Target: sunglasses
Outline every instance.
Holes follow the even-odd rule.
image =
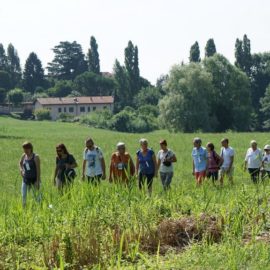
[[[63,152],[63,150],[61,149],[56,149],[56,152],[59,153]]]

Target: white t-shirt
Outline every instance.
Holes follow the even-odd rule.
[[[221,149],[221,153],[220,155],[223,159],[224,160],[222,166],[220,167],[225,168],[229,168],[231,163],[231,158],[234,157],[234,149],[231,147],[226,148],[222,147]]]
[[[260,168],[260,165],[261,167],[263,156],[262,158],[262,153],[260,149],[256,149],[255,151],[251,148],[250,147],[247,151],[245,159],[246,163],[247,161],[248,168]]]
[[[270,171],[270,155],[268,155],[264,154],[263,158],[264,166],[264,170],[266,171]]]
[[[161,161],[160,170],[160,172],[166,173],[169,172],[173,172],[173,164],[172,162],[170,166],[167,166],[163,164],[163,163],[165,159],[166,158],[170,159],[171,158],[175,155],[169,148],[167,152],[165,152],[162,150],[160,150],[157,154],[157,159]]]
[[[98,175],[102,175],[103,173],[101,165],[101,159],[103,158],[103,154],[100,148],[96,147],[94,148],[96,149],[92,150],[86,149],[83,154],[83,159],[86,160],[86,175],[90,177],[94,177]]]

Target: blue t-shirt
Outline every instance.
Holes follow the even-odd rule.
[[[201,172],[206,170],[206,168],[208,156],[207,150],[203,147],[200,147],[198,150],[195,146],[192,151],[192,157],[194,162],[195,168],[195,172]]]
[[[146,155],[143,155],[140,149],[137,153],[137,155],[139,162],[139,172],[145,174],[154,174],[155,172],[155,168],[153,159],[154,151],[150,149],[148,149]]]

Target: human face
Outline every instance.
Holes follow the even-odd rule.
[[[268,156],[270,153],[270,149],[268,150],[267,148],[265,151]]]
[[[164,144],[160,144],[160,148],[164,151],[165,150],[167,150],[167,146]]]
[[[200,148],[201,144],[201,143],[194,141],[193,143],[194,147],[199,148]]]
[[[120,146],[118,147],[118,151],[120,154],[124,154],[125,152],[125,146]]]
[[[210,152],[212,151],[210,147],[207,147],[207,151]]]
[[[32,150],[31,148],[23,148],[24,153],[29,156],[30,154],[31,156]]]
[[[222,147],[228,148],[226,147],[228,147],[228,144],[226,140],[221,142]]]
[[[57,155],[62,156],[63,154],[63,149],[61,148],[56,148]]]
[[[256,143],[252,143],[251,146],[251,148],[255,151],[257,148],[257,144]]]
[[[91,149],[93,149],[94,143],[91,139],[90,141],[87,141],[86,144],[86,148]]]
[[[148,143],[147,142],[143,142],[142,144],[141,142],[141,147],[143,151],[147,150],[148,146]]]

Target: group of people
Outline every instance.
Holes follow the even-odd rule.
[[[159,174],[164,191],[169,189],[172,181],[174,170],[173,165],[177,160],[175,153],[168,146],[166,140],[160,140],[160,149],[156,156],[152,149],[148,147],[148,141],[145,139],[140,139],[140,148],[136,153],[135,165],[132,158],[126,150],[125,143],[121,142],[117,143],[116,150],[111,157],[109,169],[109,181],[128,185],[132,179],[138,178],[138,186],[141,191],[146,184],[149,193],[151,196],[153,179]],[[219,155],[215,150],[215,146],[212,142],[207,143],[206,148],[202,146],[202,140],[199,138],[194,138],[193,143],[194,147],[192,151],[193,168],[192,172],[196,179],[197,185],[201,185],[205,178],[212,179],[214,184],[218,179],[223,186],[224,177],[227,176],[230,183],[233,183],[234,167],[234,157],[235,153],[233,148],[229,146],[229,140],[225,138],[221,140],[221,150]],[[38,154],[34,153],[33,146],[30,142],[25,142],[22,146],[24,152],[20,160],[19,166],[21,175],[23,179],[22,184],[22,191],[23,205],[26,204],[27,191],[31,188],[35,190],[39,190],[41,181],[40,159]],[[94,144],[93,138],[88,138],[85,142],[85,148],[83,151],[82,180],[87,180],[89,183],[97,185],[102,179],[106,180],[106,168],[105,161],[102,150]],[[254,183],[258,182],[260,178],[270,177],[270,145],[265,145],[264,150],[264,154],[257,146],[257,142],[252,140],[246,154],[244,161],[244,170],[248,169],[251,179]],[[75,169],[78,165],[73,155],[69,153],[64,143],[56,146],[56,155],[55,168],[53,180],[58,189],[62,190],[64,186],[71,184],[76,176]]]
[[[116,147],[116,151],[112,154],[109,169],[109,181],[117,183],[129,184],[131,180],[137,178],[140,191],[146,184],[149,193],[151,196],[153,179],[159,174],[164,190],[169,189],[173,176],[173,165],[177,160],[174,152],[168,148],[166,140],[160,140],[160,151],[155,155],[154,151],[148,147],[148,141],[145,139],[140,139],[140,148],[136,153],[135,166],[131,156],[126,150],[125,143],[121,142],[117,143]],[[22,184],[22,195],[23,205],[26,205],[27,192],[31,187],[34,191],[39,190],[41,181],[40,158],[38,154],[34,153],[32,143],[26,142],[22,144],[23,152],[19,164],[20,173],[23,179]],[[93,138],[88,138],[85,142],[85,148],[83,151],[82,180],[87,180],[89,183],[97,185],[102,179],[106,180],[106,168],[105,161],[102,150],[94,144]],[[55,168],[53,180],[58,189],[62,190],[64,186],[70,185],[76,177],[76,173],[75,169],[78,165],[73,155],[68,152],[67,147],[63,144],[56,145],[56,155]]]
[[[223,186],[223,181],[225,176],[227,176],[230,183],[233,184],[234,166],[234,160],[235,152],[233,148],[229,146],[229,140],[225,138],[221,140],[221,150],[219,155],[215,150],[215,146],[212,142],[208,142],[205,149],[202,145],[202,140],[198,137],[194,138],[193,143],[194,147],[192,151],[193,169],[193,174],[195,178],[198,185],[202,184],[203,180],[206,178],[211,178],[214,184],[215,184],[218,179]],[[261,149],[259,149],[256,141],[252,140],[250,143],[250,148],[248,148],[244,161],[244,172],[248,169],[251,179],[254,183],[258,182],[261,177],[261,181],[266,177],[270,178],[270,145],[264,145],[264,154]]]

